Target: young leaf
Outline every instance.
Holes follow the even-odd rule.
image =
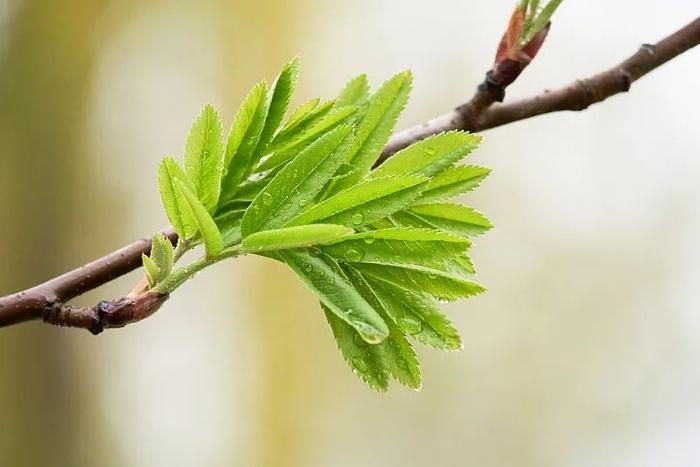
[[[388,371],[395,379],[405,386],[418,390],[421,386],[421,378],[418,360],[410,343],[405,339],[403,331],[393,323],[386,310],[370,285],[361,274],[352,268],[346,268],[345,271],[351,282],[374,309],[379,311],[381,316],[385,319],[390,331],[388,338],[379,345],[385,356],[385,360]]]
[[[223,152],[221,123],[218,115],[212,106],[207,103],[192,125],[186,144],[184,158],[185,168],[194,188],[194,193],[209,212],[213,212],[216,207],[219,198],[221,178],[223,169]]]
[[[465,253],[470,244],[465,238],[434,230],[430,230],[407,228],[391,228],[382,230],[375,230],[358,233],[340,241],[323,247],[324,252],[342,261],[349,262],[363,262],[379,264],[421,264],[443,269],[446,262]]]
[[[369,86],[366,74],[362,74],[349,81],[335,100],[335,107],[353,106],[358,107],[365,104],[369,95]]]
[[[329,101],[319,104],[320,100],[317,98],[306,102],[298,107],[292,114],[287,121],[274,138],[270,146],[271,150],[284,146],[292,138],[324,117],[333,107],[333,101]]]
[[[441,173],[431,179],[428,183],[426,189],[414,204],[428,204],[438,202],[474,190],[490,174],[491,170],[482,167],[470,165],[471,166],[460,166],[448,168]]]
[[[328,194],[332,195],[354,185],[368,174],[381,151],[388,141],[399,115],[406,104],[411,87],[412,78],[410,72],[406,71],[396,75],[382,85],[378,91],[369,99],[362,119],[358,124],[356,132],[356,141],[349,154],[349,166],[353,168],[353,171],[337,181]]]
[[[307,101],[295,108],[290,115],[285,123],[279,131],[283,131],[303,120],[313,113],[313,112],[318,106],[320,102],[320,98],[314,98]]]
[[[152,259],[142,253],[142,263],[144,267],[145,274],[147,278],[150,287],[155,286],[164,276],[162,272]]]
[[[322,304],[324,313],[330,326],[339,350],[350,367],[362,380],[375,390],[385,392],[388,388],[389,376],[386,366],[384,353],[380,345],[370,344],[364,341],[354,328],[337,316]]]
[[[272,86],[269,107],[266,120],[262,132],[258,146],[263,153],[271,141],[281,122],[286,112],[292,97],[298,76],[300,67],[300,58],[296,58],[285,65]]]
[[[352,127],[342,125],[319,138],[300,153],[276,175],[254,200],[244,216],[242,226],[242,234],[245,236],[259,230],[280,227],[311,203],[345,159],[350,142]]]
[[[282,146],[276,145],[273,154],[262,162],[256,169],[257,172],[268,170],[278,166],[288,161],[322,135],[343,124],[357,110],[353,107],[343,107],[345,108],[333,109],[315,123],[307,128],[301,131]]]
[[[528,29],[528,33],[524,39],[523,37],[523,42],[527,41],[546,26],[552,16],[563,0],[550,0],[541,10],[536,18],[533,19]],[[534,9],[538,9],[536,5]]]
[[[176,180],[180,180],[184,183],[189,183],[188,176],[176,161],[170,157],[166,157],[161,160],[158,171],[159,189],[162,203],[167,216],[178,235],[181,239],[187,240],[193,237],[197,232],[197,225],[195,220],[187,206],[187,203],[177,188]]]
[[[386,324],[380,316],[342,275],[337,272],[338,268],[328,264],[321,258],[305,251],[286,250],[276,253],[280,258],[295,271],[300,278],[319,298],[322,303],[337,316],[355,329],[366,342],[373,344],[377,344],[385,339],[389,334],[389,330]]]
[[[224,248],[223,240],[216,224],[210,214],[188,187],[180,180],[176,180],[176,188],[185,200],[192,215],[196,221],[198,230],[202,237],[205,245],[206,251],[209,256],[215,255],[221,252]]]
[[[391,320],[387,318],[387,322],[390,329],[390,334],[385,343],[380,344],[384,349],[390,373],[397,381],[405,386],[418,391],[422,387],[419,361],[411,343],[407,340],[403,331],[394,324]]]
[[[408,173],[416,173],[428,176],[433,176],[451,166],[477,148],[481,140],[480,136],[460,131],[452,131],[433,136],[412,145],[398,152],[370,173],[370,177],[377,177]]]
[[[333,223],[345,225],[355,228],[372,223],[389,215],[407,206],[418,197],[424,188],[425,177],[412,175],[399,176],[371,179],[347,189],[325,200],[291,220],[287,225],[300,225],[312,223]]]
[[[424,266],[407,264],[399,265],[389,265],[365,263],[356,263],[352,266],[362,273],[420,293],[428,294],[438,299],[450,301],[483,293],[485,289],[480,285],[445,271]]]
[[[376,295],[395,324],[418,341],[426,345],[442,350],[459,350],[462,346],[461,339],[456,329],[442,313],[432,300],[391,283],[369,277],[368,279]]]
[[[469,207],[457,204],[445,203],[431,204],[411,207],[410,211],[422,220],[426,222],[434,228],[440,229],[460,235],[467,236],[473,236],[481,234],[492,228],[492,224],[487,218],[477,211]]]
[[[153,236],[150,254],[150,258],[155,264],[161,272],[164,277],[171,273],[174,262],[174,256],[173,247],[169,240],[161,233],[157,233]]]
[[[245,98],[235,117],[230,130],[225,150],[224,165],[225,169],[221,187],[221,199],[225,202],[234,196],[239,183],[246,178],[256,161],[255,156],[255,150],[259,141],[262,130],[266,120],[267,110],[266,92],[267,88],[266,82],[262,81],[255,86]]]
[[[353,230],[343,226],[334,224],[314,224],[309,225],[268,230],[257,232],[244,238],[242,244],[243,250],[254,253],[259,252],[307,247],[329,243],[337,241],[352,234]]]

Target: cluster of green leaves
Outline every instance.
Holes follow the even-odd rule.
[[[221,259],[247,253],[268,257],[286,263],[317,296],[343,356],[355,373],[373,388],[386,391],[391,377],[410,388],[420,388],[422,378],[411,340],[442,350],[461,349],[460,335],[435,303],[480,294],[484,289],[470,279],[475,270],[467,254],[472,238],[491,228],[490,222],[476,210],[448,200],[476,188],[490,171],[480,166],[456,164],[479,145],[480,137],[457,131],[435,135],[400,151],[377,169],[371,169],[389,138],[408,97],[412,79],[409,72],[398,73],[371,94],[365,74],[350,81],[335,100],[322,103],[317,98],[302,104],[285,119],[299,71],[298,59],[285,66],[271,87],[260,81],[242,102],[225,139],[218,114],[207,104],[193,124],[185,146],[184,167],[168,156],[161,162],[158,175],[163,206],[180,239],[175,252],[163,236],[155,236],[151,255],[143,260],[151,289],[169,293],[201,268]],[[173,272],[173,264],[183,252],[203,243],[205,254],[201,260]]]
[[[526,44],[532,39],[535,34],[541,30],[547,25],[555,11],[559,7],[563,0],[550,0],[543,5],[540,0],[521,0],[519,5],[524,14],[524,19],[521,38],[521,43]]]

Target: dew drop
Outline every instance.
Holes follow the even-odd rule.
[[[304,199],[300,199],[298,202],[299,207],[303,207],[307,205],[308,201]]]
[[[413,318],[409,317],[402,317],[398,319],[400,327],[410,334],[416,334],[422,332],[422,326],[421,322]]]
[[[367,244],[373,244],[375,242],[375,238],[370,236],[366,236],[368,237],[364,237],[364,242]]]
[[[359,213],[355,214],[354,214],[351,219],[352,220],[352,224],[357,226],[361,225],[364,221],[364,217],[363,214]]]
[[[359,251],[354,249],[350,249],[346,251],[345,256],[345,260],[353,262],[362,260],[363,256],[363,254]]]
[[[353,335],[353,341],[356,346],[363,347],[365,344],[364,340],[363,340],[359,334],[355,333]]]
[[[272,195],[269,193],[263,193],[262,197],[262,201],[264,205],[268,205],[272,204],[273,198],[272,200]]]

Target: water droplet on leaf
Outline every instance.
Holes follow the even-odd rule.
[[[412,334],[416,334],[422,331],[422,326],[421,322],[411,317],[406,317],[399,318],[399,324],[407,333]]]
[[[353,249],[348,249],[345,254],[345,258],[347,261],[351,261],[353,262],[362,260],[363,256],[363,255],[360,251]]]
[[[361,225],[364,221],[364,217],[363,214],[359,213],[355,214],[354,214],[351,219],[352,220],[352,224],[357,226]]]

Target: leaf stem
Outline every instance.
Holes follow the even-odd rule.
[[[202,257],[194,262],[175,271],[152,289],[153,292],[162,293],[170,293],[196,274],[203,269],[225,259],[235,257],[243,252],[238,244],[225,249],[219,254]]]

